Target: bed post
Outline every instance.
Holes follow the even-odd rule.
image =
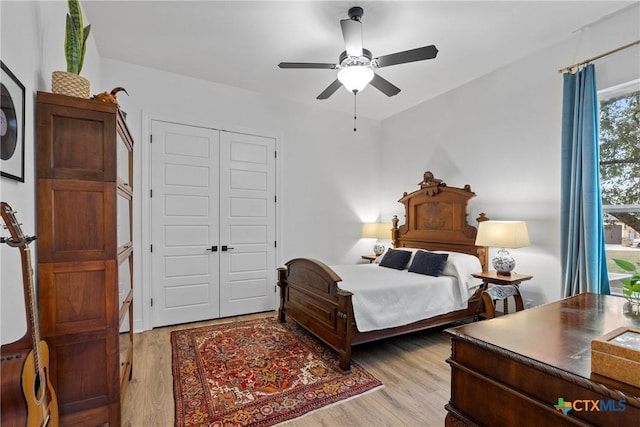
[[[336,294],[338,298],[337,315],[337,331],[340,338],[341,344],[338,350],[339,360],[339,368],[343,373],[347,373],[351,371],[350,365],[351,363],[352,339],[352,330],[354,322],[352,307],[352,293],[348,291],[338,290]]]
[[[278,313],[278,318],[280,323],[285,323],[286,321],[285,303],[287,290],[287,284],[286,279],[287,273],[287,269],[283,267],[279,267],[277,270],[277,284],[280,289],[280,303]]]
[[[392,219],[392,225],[391,234],[392,246],[395,248],[399,247],[398,246],[398,241],[397,243],[399,233],[398,226],[399,219],[398,219],[397,215],[394,215]]]
[[[488,256],[489,254],[488,247],[478,247],[477,251],[479,259],[481,263],[483,272],[488,272]],[[478,224],[485,221],[489,221],[489,217],[483,212],[481,212],[476,220]]]

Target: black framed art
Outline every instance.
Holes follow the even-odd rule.
[[[25,87],[1,60],[0,62],[1,69],[0,76],[0,176],[12,179],[17,181],[24,182],[25,118]]]

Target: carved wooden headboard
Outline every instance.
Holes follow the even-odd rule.
[[[483,271],[487,271],[487,264],[488,252],[486,247],[476,246],[475,242],[477,227],[467,224],[467,206],[468,200],[475,196],[468,184],[461,188],[447,186],[442,180],[434,178],[432,172],[428,171],[423,174],[423,180],[418,184],[420,189],[409,194],[405,192],[403,196],[398,202],[405,206],[405,223],[398,227],[399,220],[395,215],[393,219],[392,236],[393,247],[402,247],[421,248],[429,250],[445,250],[466,253],[478,256],[483,267]],[[476,220],[478,223],[490,219],[482,212]]]

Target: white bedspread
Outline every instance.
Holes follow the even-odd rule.
[[[467,307],[468,291],[462,298],[460,289],[468,289],[466,285],[460,286],[456,277],[446,276],[435,277],[383,267],[376,264],[359,264],[355,265],[330,266],[342,279],[338,286],[353,293],[352,302],[357,329],[362,332],[400,326]]]

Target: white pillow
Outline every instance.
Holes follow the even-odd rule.
[[[482,272],[482,266],[478,257],[468,254],[458,252],[442,251],[432,251],[436,253],[449,254],[445,267],[442,274],[456,277],[470,289],[479,285],[483,282],[479,279],[474,278],[471,274]]]

